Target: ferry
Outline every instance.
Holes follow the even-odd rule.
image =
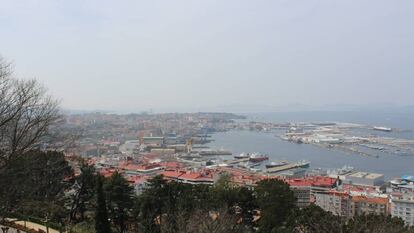
[[[376,126],[372,128],[374,129],[374,130],[386,132],[391,132],[392,130],[392,128],[384,127],[380,127]]]
[[[249,157],[249,161],[255,163],[256,163],[268,160],[270,158],[266,155],[255,153],[254,153]]]
[[[246,153],[248,154],[244,153],[242,153],[239,155],[234,156],[235,159],[245,159],[250,157],[250,154]]]

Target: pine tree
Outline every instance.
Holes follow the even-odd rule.
[[[117,172],[115,172],[110,178],[106,184],[105,189],[107,196],[109,215],[117,229],[119,233],[124,233],[127,229],[127,221],[130,215],[130,211],[133,204],[133,198],[132,200],[134,194],[133,189],[128,182],[122,175]]]
[[[97,195],[97,205],[95,215],[95,227],[96,233],[111,233],[110,222],[109,224],[105,196],[103,190],[103,184],[102,177],[98,177],[97,180],[97,185],[96,189]]]

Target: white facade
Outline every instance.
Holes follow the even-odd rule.
[[[393,194],[391,197],[392,204],[391,205],[391,213],[393,217],[398,217],[405,221],[406,224],[410,226],[414,226],[414,195],[413,193],[409,194],[405,193],[400,193],[396,194]]]
[[[351,211],[350,206],[351,208],[351,203],[349,197],[349,196],[343,194],[337,193],[316,193],[314,194],[315,200],[315,204],[320,207],[326,211],[330,212],[335,215],[349,217]]]

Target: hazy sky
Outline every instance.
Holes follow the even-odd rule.
[[[310,105],[392,103],[404,105],[414,104],[414,0],[245,0],[204,0],[132,1],[42,0],[34,1],[2,0],[0,6],[0,55],[15,62],[17,76],[29,78],[35,77],[45,84],[55,96],[61,99],[63,107],[77,109],[148,110],[208,110],[220,105],[284,105],[298,103]]]

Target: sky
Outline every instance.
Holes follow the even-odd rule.
[[[71,0],[39,0],[35,1],[11,0],[2,0],[0,6],[0,55],[14,63],[16,78],[36,78],[48,88],[51,94],[62,101],[62,107],[67,109],[129,111],[204,111],[236,108],[247,111],[260,108],[261,110],[275,106],[306,105],[319,106],[326,105],[359,104],[364,105],[379,104],[414,105],[414,0],[190,0],[147,1]]]

